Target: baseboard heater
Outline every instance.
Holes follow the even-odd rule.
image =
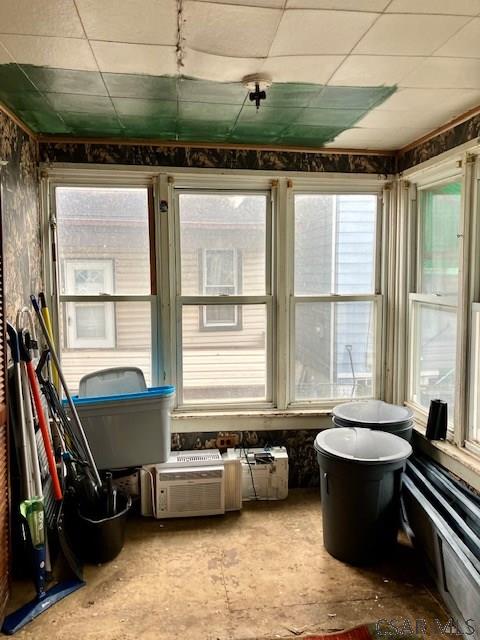
[[[403,513],[405,527],[416,547],[423,552],[428,567],[440,594],[454,619],[460,632],[475,640],[480,640],[480,622],[477,615],[480,610],[480,498],[457,482],[440,466],[427,459],[413,458],[407,464],[403,485]]]

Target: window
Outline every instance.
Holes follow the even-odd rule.
[[[68,348],[90,348],[97,347],[111,348],[115,346],[115,330],[114,307],[112,303],[108,302],[99,303],[93,302],[71,302],[66,304],[66,336]],[[77,295],[111,294],[113,290],[113,262],[109,260],[73,260],[65,259],[64,263],[65,271],[65,278],[68,290]]]
[[[448,402],[449,421],[453,424],[455,397],[457,326],[457,303],[459,260],[459,230],[461,211],[461,181],[455,180],[431,187],[425,187],[419,190],[416,292],[410,296],[411,320],[411,358],[410,399],[424,411],[428,411],[431,400],[437,398]]]
[[[378,393],[376,383],[379,330],[380,297],[376,295],[376,237],[378,196],[373,194],[307,194],[297,193],[294,197],[294,281],[293,316],[294,328],[293,345],[292,396],[295,401],[322,401],[338,399],[373,397]]]
[[[206,249],[200,252],[202,263],[202,287],[204,295],[219,295],[226,296],[238,295],[241,290],[240,282],[241,272],[241,266],[239,265],[240,253],[237,249]],[[241,329],[241,308],[237,305],[212,305],[203,307],[200,318],[200,330],[223,330],[227,329],[236,330]]]
[[[268,241],[271,237],[271,217],[270,194],[264,192],[220,191],[193,191],[176,189],[176,202],[179,254],[177,261],[177,287],[176,302],[177,334],[177,392],[180,405],[268,404],[272,402],[271,380],[272,376],[272,296],[270,280],[271,254]]]
[[[82,186],[57,186],[54,191],[54,202],[57,225],[59,297],[60,305],[58,314],[62,363],[68,384],[75,391],[82,376],[93,371],[110,367],[132,365],[141,367],[149,384],[152,378],[152,315],[155,311],[154,283],[150,243],[150,221],[148,189]]]

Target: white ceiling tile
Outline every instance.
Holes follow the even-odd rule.
[[[390,13],[436,14],[464,15],[468,15],[472,16],[477,15],[480,11],[480,0],[392,0],[385,12]]]
[[[0,40],[4,46],[10,53],[17,63],[40,65],[58,68],[80,70],[97,70],[97,66],[89,45],[86,39],[52,37],[22,35],[0,34]]]
[[[398,129],[394,132],[388,132],[383,129],[373,129],[353,128],[343,132],[326,146],[340,148],[351,148],[372,149],[393,150],[406,145],[428,132],[423,129],[419,128],[406,128]]]
[[[457,115],[477,105],[480,101],[480,90],[464,90],[460,92],[452,89],[434,89],[400,88],[382,103],[379,108],[386,111],[417,111],[417,113],[427,112],[431,110],[432,106],[440,104],[445,109],[445,113],[449,112],[453,115]]]
[[[53,35],[61,37],[82,37],[84,33],[73,0],[1,0],[0,5],[0,32],[5,33],[40,35]]]
[[[434,57],[436,58],[429,58],[413,71],[405,76],[401,82],[401,87],[437,88],[468,89],[475,89],[480,88],[480,59],[450,58]]]
[[[103,40],[132,43],[176,45],[177,33],[177,13],[175,0],[114,0],[75,0],[88,37],[95,40]]]
[[[332,56],[325,55],[321,56],[289,56],[271,57],[264,61],[261,71],[271,76],[273,82],[302,82],[309,83],[326,84],[333,73],[343,60],[344,56]]]
[[[182,73],[187,76],[208,80],[222,82],[240,82],[244,76],[258,72],[262,63],[258,58],[234,58],[223,56],[219,56],[193,50],[186,48],[184,58],[184,65]]]
[[[434,53],[435,56],[464,57],[480,58],[480,18],[475,18],[467,24]]]
[[[466,17],[430,15],[417,15],[383,14],[357,45],[352,53],[394,55],[429,55],[440,46],[470,19]]]
[[[286,0],[196,0],[202,2],[207,2],[219,4],[228,4],[237,5],[252,6],[268,8],[274,8],[283,9]]]
[[[321,9],[346,10],[359,11],[368,11],[379,12],[383,11],[388,4],[390,0],[287,0],[286,8]]]
[[[399,83],[401,79],[405,76],[417,66],[426,59],[422,57],[353,55],[347,57],[343,63],[335,73],[329,83],[330,85],[347,86],[366,86],[393,85]]]
[[[190,2],[185,5],[185,23],[184,34],[186,47],[216,55],[235,57],[265,57],[268,53],[282,14],[281,10],[231,5],[224,5],[202,2]]]
[[[393,132],[400,128],[404,128],[413,122],[417,128],[433,129],[443,125],[451,119],[451,112],[447,109],[441,107],[424,111],[415,110],[397,111],[390,111],[379,108],[372,110],[356,124],[362,128],[385,129]]]
[[[91,42],[100,71],[104,72],[155,75],[176,75],[177,69],[176,47],[172,46],[136,44],[96,41]]]
[[[345,54],[349,52],[355,44],[374,22],[379,14],[358,12],[340,11],[291,10],[285,11],[271,50],[271,56],[286,55]]]

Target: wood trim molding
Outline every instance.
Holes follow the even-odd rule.
[[[1,102],[0,103],[0,111],[6,115],[18,126],[26,133],[31,137],[36,140],[38,140],[38,135],[29,128],[14,112]]]

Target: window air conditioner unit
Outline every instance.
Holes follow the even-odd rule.
[[[188,517],[221,514],[225,512],[225,475],[224,462],[219,450],[202,450],[200,451],[189,451],[173,452],[166,463],[144,466],[140,472],[141,478],[141,514],[158,518]]]

